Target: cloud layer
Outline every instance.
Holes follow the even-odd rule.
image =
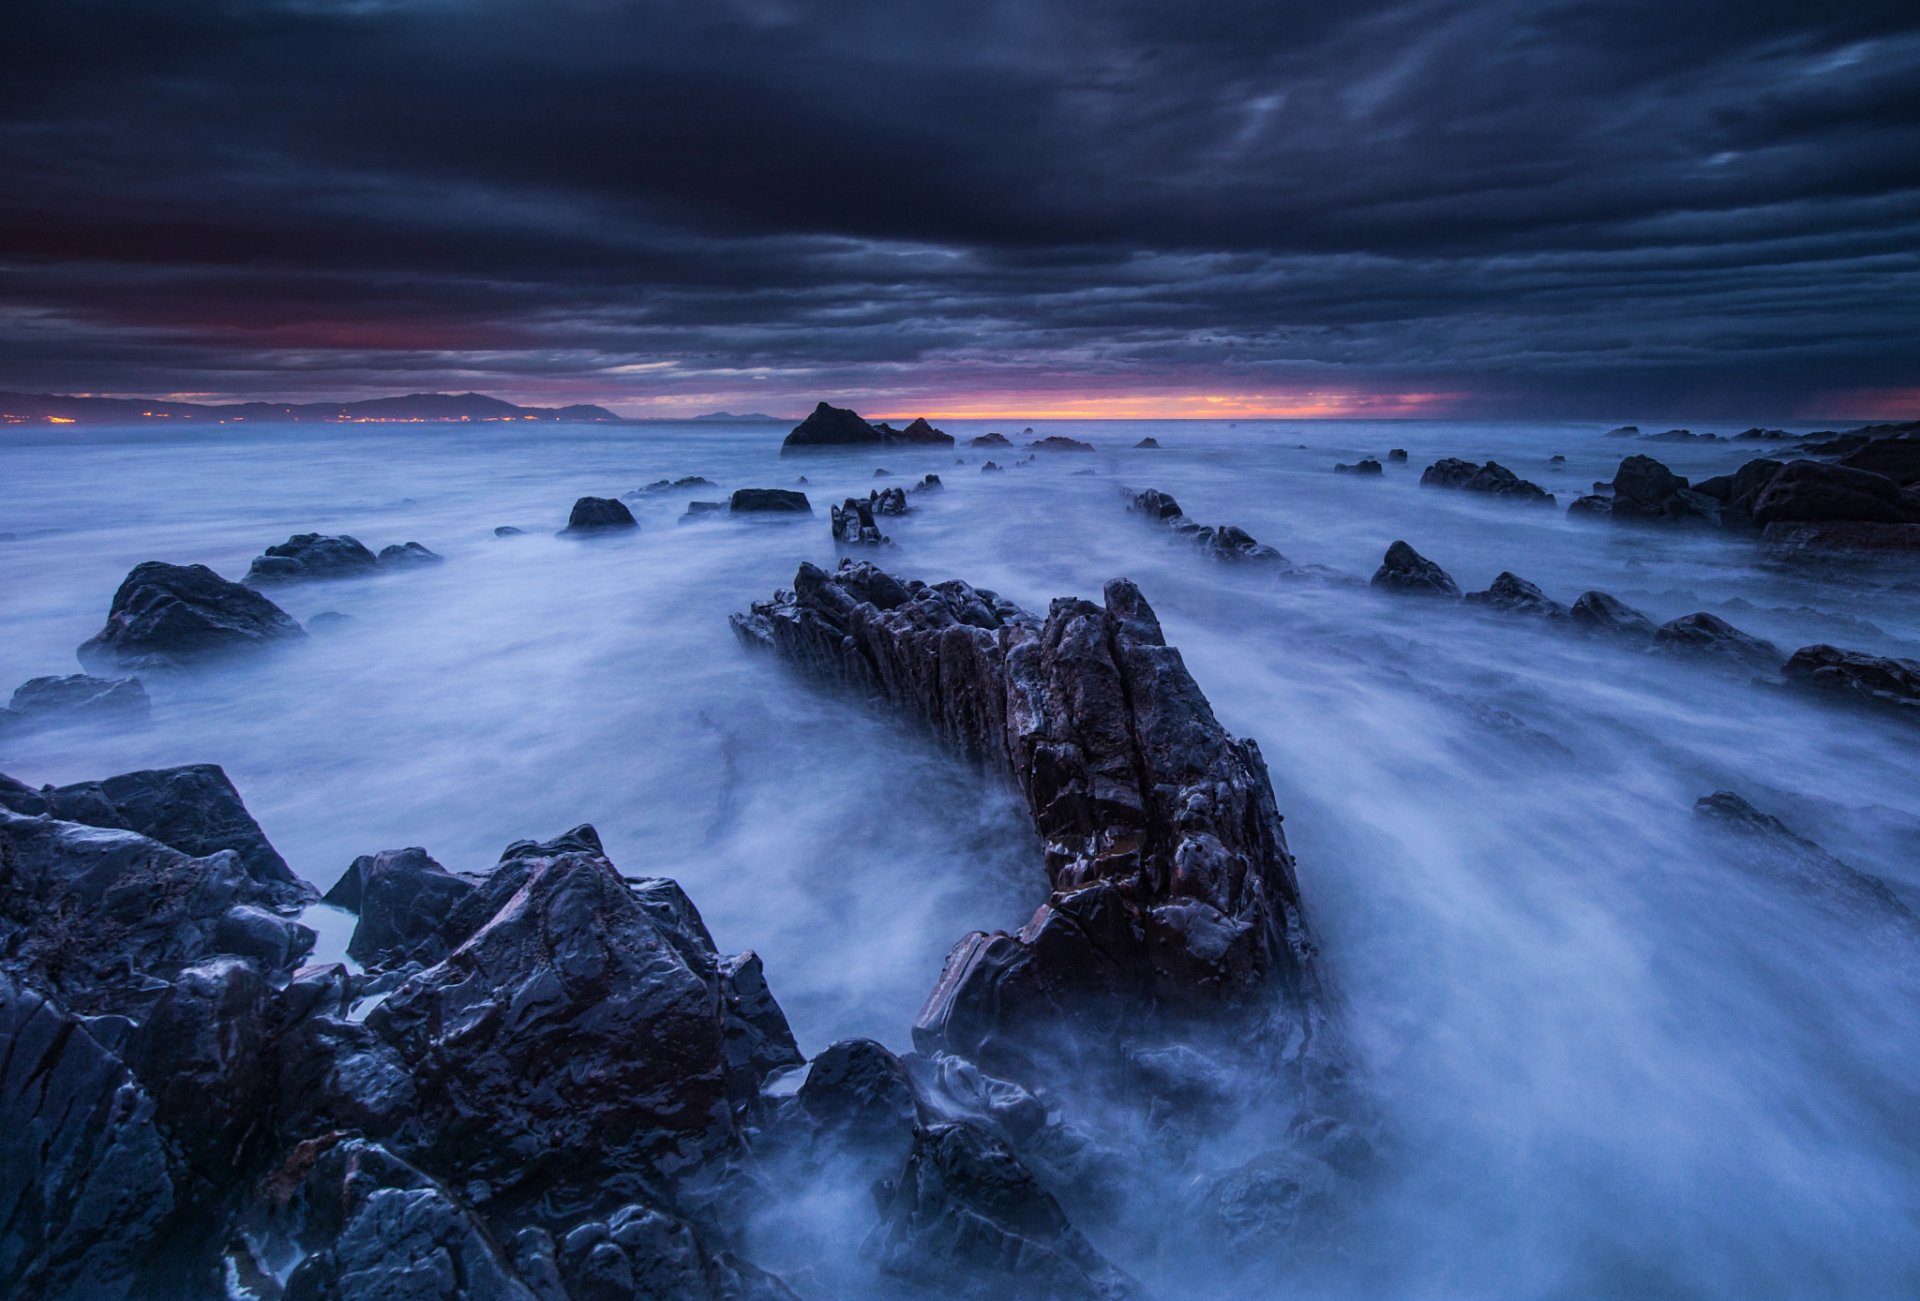
[[[0,49],[0,388],[317,398],[421,388],[480,388],[531,400],[598,400],[634,412],[749,406],[788,412],[821,395],[856,397],[867,409],[1574,413],[1890,414],[1920,394],[1920,25],[1902,3],[1444,3],[1437,0],[1169,4],[712,0],[698,5],[576,0],[23,0]]]

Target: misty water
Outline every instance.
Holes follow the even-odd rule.
[[[1009,793],[901,723],[808,684],[735,644],[726,616],[791,583],[797,562],[834,563],[826,506],[847,494],[937,471],[946,489],[919,497],[878,560],[906,577],[967,579],[1037,610],[1125,574],[1140,583],[1226,728],[1263,746],[1318,937],[1380,1118],[1389,1179],[1331,1270],[1229,1285],[1246,1294],[1888,1296],[1920,1285],[1920,1018],[1916,951],[1767,877],[1690,815],[1698,796],[1729,788],[1920,904],[1920,748],[1892,725],[1776,693],[1751,680],[1464,608],[1222,567],[1126,511],[1117,486],[1166,489],[1201,523],[1236,523],[1296,561],[1368,577],[1390,541],[1403,537],[1473,590],[1511,569],[1562,601],[1599,587],[1661,620],[1704,608],[1788,650],[1817,641],[1906,656],[1920,655],[1920,583],[1887,571],[1782,566],[1741,536],[1631,530],[1418,483],[1420,467],[1443,455],[1496,459],[1568,501],[1634,449],[1695,477],[1731,469],[1764,447],[1626,447],[1595,424],[1047,422],[1102,449],[982,474],[977,449],[777,456],[783,426],[384,427],[7,432],[0,551],[0,686],[68,671],[128,568],[147,559],[206,564],[236,579],[263,548],[296,532],[351,533],[373,548],[415,539],[447,558],[440,566],[271,590],[294,617],[347,614],[292,651],[152,685],[151,729],[44,733],[6,741],[0,771],[36,784],[195,761],[221,763],[294,870],[325,889],[357,854],[420,844],[453,870],[484,871],[508,842],[592,822],[623,872],[678,878],[726,951],[754,948],[806,1052],[858,1034],[898,1048],[950,945],[967,930],[1021,924],[1046,891],[1028,820]],[[698,473],[719,486],[638,498],[639,533],[589,542],[555,537],[573,500]],[[1083,1223],[1095,1244],[1165,1297],[1227,1291],[1199,1261]],[[803,475],[815,516],[676,524],[688,501]],[[1412,456],[1377,480],[1334,474],[1331,465],[1401,446]],[[1006,424],[947,422],[964,439]]]

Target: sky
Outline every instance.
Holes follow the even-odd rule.
[[[1643,412],[1763,419],[1920,416],[1920,12],[1911,1],[1627,0],[1585,2],[982,0],[9,0],[0,56],[0,389],[171,397],[314,400],[471,388],[530,403],[599,402],[631,416],[728,410],[796,414],[824,397],[876,416],[1625,416]]]

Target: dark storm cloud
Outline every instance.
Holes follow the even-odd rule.
[[[715,396],[792,408],[810,394],[926,395],[1153,390],[1427,392],[1486,409],[1681,408],[1782,412],[1836,392],[1919,389],[1920,37],[1908,5],[1307,3],[1132,4],[622,3],[25,0],[0,54],[0,387],[274,393],[454,386],[674,404]]]

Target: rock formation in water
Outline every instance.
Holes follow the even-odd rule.
[[[610,498],[582,497],[572,507],[566,528],[561,531],[561,536],[581,536],[633,530],[639,527],[630,509],[619,500]]]
[[[956,442],[952,436],[934,428],[923,418],[917,418],[903,429],[868,422],[850,409],[838,408],[821,401],[812,413],[789,433],[782,442],[781,455],[831,447],[890,446],[949,448]]]
[[[1025,444],[1028,449],[1040,451],[1090,452],[1097,450],[1092,444],[1063,435],[1050,435]]]
[[[1421,485],[1478,492],[1511,499],[1552,504],[1554,496],[1495,462],[1489,461],[1481,465],[1455,458],[1444,458],[1427,467],[1421,478]]]
[[[1795,833],[1777,818],[1761,812],[1740,796],[1724,789],[1696,801],[1693,811],[1697,819],[1726,835],[1737,838],[1743,848],[1738,860],[1743,869],[1771,879],[1812,900],[1855,927],[1883,928],[1909,947],[1920,941],[1920,919],[1881,878],[1854,869],[1814,842]]]
[[[1657,627],[1652,619],[1605,592],[1590,590],[1578,596],[1569,610],[1569,617],[1574,626],[1583,630],[1650,645]]]
[[[1920,660],[1878,656],[1821,643],[1796,650],[1781,667],[1781,680],[1789,686],[1836,699],[1872,706],[1891,716],[1920,722]]]
[[[1371,579],[1371,586],[1399,593],[1457,598],[1461,595],[1460,588],[1453,578],[1437,564],[1419,553],[1404,541],[1396,540],[1389,547],[1380,566]]]
[[[376,555],[356,539],[348,535],[328,536],[313,533],[295,534],[283,543],[267,547],[263,555],[252,562],[245,580],[250,586],[307,579],[351,576],[373,571],[379,562]]]
[[[990,432],[968,440],[968,445],[972,447],[1005,447],[1010,448],[1014,445],[1006,436],[997,432]]]
[[[181,566],[151,561],[135,566],[113,596],[105,627],[76,650],[82,665],[96,672],[186,669],[232,655],[305,638],[303,628],[270,600],[242,584],[229,582],[204,565]]]
[[[1464,599],[1470,603],[1479,604],[1506,613],[1522,614],[1554,620],[1567,619],[1570,615],[1569,608],[1547,597],[1538,586],[1510,572],[1502,571],[1486,591],[1467,593]]]
[[[151,717],[151,701],[138,677],[105,678],[84,674],[32,678],[15,689],[6,708],[0,709],[0,736],[46,727],[90,723],[124,726],[142,724]]]
[[[1150,489],[1136,493],[1123,491],[1130,509],[1189,541],[1215,559],[1232,562],[1290,568],[1287,558],[1274,548],[1257,542],[1250,534],[1234,525],[1203,526],[1186,516],[1175,499],[1163,492]]]
[[[812,514],[812,507],[805,493],[793,490],[773,488],[741,488],[730,496],[728,508],[730,513]]]
[[[1334,467],[1335,472],[1365,476],[1378,476],[1383,474],[1383,468],[1380,462],[1372,458],[1364,458],[1358,462],[1353,464],[1343,463],[1336,463]]]

